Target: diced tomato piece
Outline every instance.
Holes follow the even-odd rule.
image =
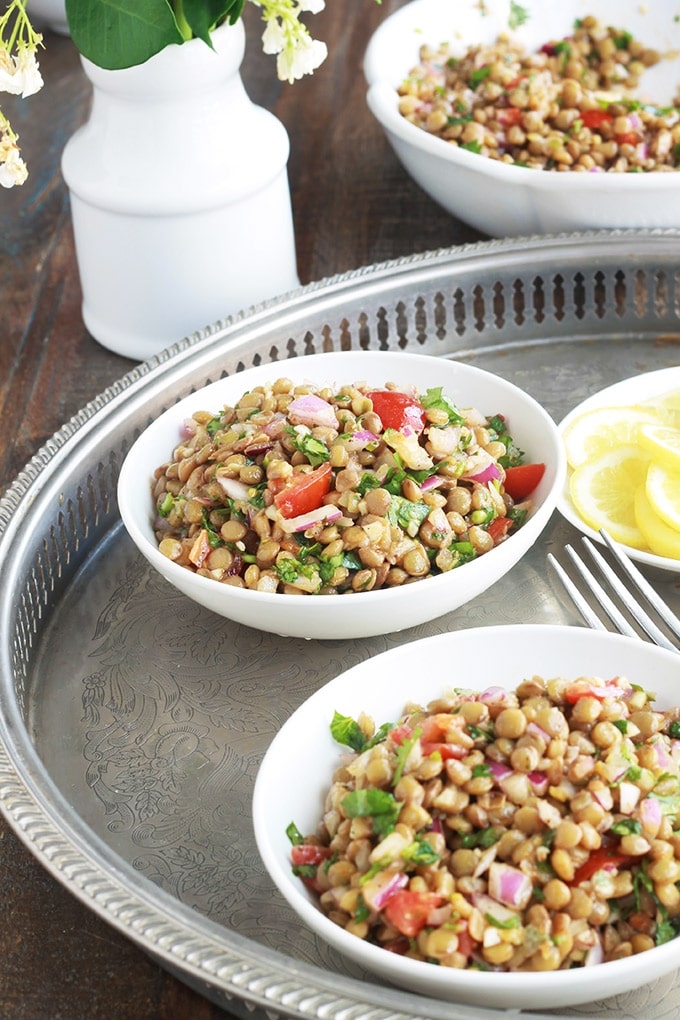
[[[421,749],[424,756],[427,757],[438,752],[443,760],[462,759],[468,752],[466,748],[461,745],[448,741],[444,739],[452,723],[452,717],[445,713],[438,713],[427,718],[420,724],[422,731],[420,739]]]
[[[396,744],[401,745],[406,740],[410,738],[413,732],[413,727],[405,723],[393,727],[390,731],[390,739]]]
[[[487,529],[488,534],[492,537],[495,544],[503,540],[514,525],[514,521],[508,516],[495,518],[489,525]]]
[[[415,936],[427,925],[429,914],[445,902],[444,896],[429,892],[415,892],[408,890],[399,890],[388,900],[384,908],[384,913],[387,919],[401,934],[411,937]]]
[[[599,108],[583,111],[580,116],[583,125],[591,130],[598,130],[604,125],[613,121],[613,115],[607,111]]]
[[[467,928],[467,922],[462,922],[465,926],[457,933],[458,937],[458,947],[457,951],[467,958],[471,955],[477,944],[470,934]]]
[[[299,472],[294,474],[292,480],[280,491],[274,497],[275,505],[284,518],[291,518],[304,514],[316,509],[322,505],[324,498],[330,490],[332,477],[332,466],[327,462],[308,473]]]
[[[641,142],[642,140],[641,136],[637,133],[633,131],[629,131],[615,135],[616,141],[619,145],[625,144],[629,144],[634,146]]]
[[[545,471],[545,464],[541,463],[524,464],[505,468],[505,475],[504,488],[514,501],[519,501],[524,499],[533,492],[540,482]]]
[[[309,865],[316,866],[331,856],[331,852],[330,848],[320,845],[314,844],[296,844],[291,849],[291,860],[294,866]]]
[[[315,844],[298,844],[291,847],[291,862],[294,869],[312,868],[316,869],[321,863],[330,858],[331,854],[330,848]],[[304,885],[316,893],[321,891],[316,874],[306,874],[302,872],[299,876]]]
[[[521,111],[519,108],[510,106],[506,108],[502,108],[497,111],[497,118],[500,124],[506,127],[510,127],[519,124],[521,117]]]
[[[372,391],[368,395],[372,402],[374,411],[380,418],[384,429],[393,429],[401,431],[408,426],[418,433],[422,432],[426,422],[424,408],[417,400],[402,392],[386,390],[382,391]]]
[[[588,858],[576,871],[573,878],[569,884],[575,886],[589,879],[599,870],[611,870],[631,862],[633,858],[620,852],[615,846],[602,846],[592,852]]]

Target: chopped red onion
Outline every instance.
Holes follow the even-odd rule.
[[[494,459],[484,450],[480,450],[467,459],[461,477],[461,478],[483,484],[489,481],[500,479],[503,476],[501,470]]]
[[[328,402],[313,394],[307,394],[293,400],[288,407],[288,416],[290,420],[311,426],[321,426],[331,428],[337,428],[338,424],[334,408]]]
[[[197,428],[197,422],[192,418],[185,418],[180,429],[180,434],[182,438],[187,439],[191,438],[196,434]]]
[[[510,909],[502,904],[496,899],[485,893],[473,893],[472,898],[473,905],[479,910],[482,915],[489,915],[499,922],[505,922],[517,917],[516,911]]]
[[[365,449],[370,444],[379,442],[379,436],[368,430],[364,429],[353,432],[349,438],[345,442],[346,447],[351,450],[360,450]]]
[[[478,700],[484,704],[495,703],[503,703],[507,701],[508,693],[506,689],[498,686],[491,686],[480,693]]]
[[[535,736],[539,737],[548,745],[552,739],[549,733],[532,720],[527,726],[526,732]]]
[[[539,771],[532,771],[528,773],[528,778],[534,791],[537,795],[542,796],[546,793],[549,784],[547,776],[543,773]]]
[[[249,486],[238,479],[222,475],[216,475],[216,480],[229,498],[243,500],[248,500],[249,496]]]
[[[303,532],[315,524],[325,521],[328,522],[336,521],[342,517],[342,512],[338,507],[333,504],[325,504],[317,508],[304,514],[291,518],[285,518],[281,517],[277,522],[285,533],[292,533]]]
[[[362,886],[362,895],[366,904],[371,910],[380,911],[395,893],[408,884],[408,876],[402,872],[389,872],[384,870],[379,872]]]
[[[533,891],[532,881],[528,875],[516,868],[506,864],[494,861],[489,868],[488,890],[490,897],[511,908],[524,909],[530,901]]]
[[[487,764],[492,775],[496,781],[500,781],[508,777],[513,774],[513,770],[508,766],[503,763],[491,760],[487,760],[486,764]]]
[[[584,966],[588,967],[589,966],[597,965],[602,963],[604,959],[604,951],[599,936],[594,946],[589,949],[586,954],[584,960]]]
[[[421,492],[426,492],[434,490],[443,484],[444,479],[440,476],[435,474],[436,475],[431,475],[422,482],[419,486]]]
[[[647,797],[639,804],[639,813],[640,821],[644,829],[656,836],[662,821],[662,814],[661,805],[658,799],[654,797]]]

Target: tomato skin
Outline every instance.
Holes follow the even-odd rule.
[[[604,125],[613,121],[613,115],[607,111],[602,109],[594,109],[583,111],[580,116],[583,125],[591,130],[598,130]]]
[[[316,509],[322,505],[324,498],[330,490],[332,477],[332,466],[327,462],[308,473],[299,472],[293,476],[293,480],[277,493],[274,498],[275,505],[283,517],[292,518]]]
[[[495,544],[505,538],[514,525],[514,521],[508,516],[495,518],[489,525],[487,529],[488,534],[492,537]]]
[[[321,845],[304,843],[295,845],[291,849],[291,860],[294,866],[307,865],[317,865],[331,856],[330,848]]]
[[[382,391],[373,391],[367,394],[372,402],[374,411],[380,418],[384,429],[393,429],[401,431],[406,427],[411,427],[417,433],[422,432],[425,425],[425,413],[421,404],[407,394],[395,391],[386,390]]]
[[[506,108],[502,108],[497,111],[497,118],[499,123],[505,127],[515,126],[519,124],[521,117],[521,112],[519,108],[510,106]]]
[[[589,880],[598,870],[610,870],[629,863],[635,859],[617,850],[615,846],[602,846],[592,852],[589,857],[576,871],[573,878],[568,884],[577,887],[581,882]]]
[[[629,144],[634,146],[640,143],[642,140],[641,136],[637,133],[633,131],[622,133],[616,135],[616,140],[619,145],[625,144]]]
[[[416,936],[426,925],[429,914],[445,902],[445,897],[429,892],[415,892],[403,889],[396,892],[387,902],[383,911],[387,919],[401,934],[411,937]]]
[[[540,482],[545,471],[545,463],[534,463],[522,465],[505,468],[504,490],[516,502],[524,499],[533,492]]]
[[[439,713],[425,719],[421,725],[422,731],[420,739],[421,749],[424,756],[428,757],[437,752],[443,760],[462,759],[469,752],[462,746],[444,739],[445,735],[451,724],[451,716],[445,713]]]

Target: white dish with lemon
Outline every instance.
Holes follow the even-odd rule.
[[[559,425],[568,463],[568,475],[558,509],[567,520],[592,537],[599,540],[599,529],[605,528],[616,541],[628,548],[632,558],[643,564],[665,570],[680,572],[680,365],[625,379],[592,395],[571,411]]]

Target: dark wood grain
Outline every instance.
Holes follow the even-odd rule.
[[[42,444],[85,404],[130,369],[134,363],[106,351],[89,336],[82,323],[80,285],[75,261],[68,197],[59,169],[64,142],[87,116],[91,93],[70,39],[47,33],[41,63],[46,88],[28,100],[5,100],[2,104],[17,131],[31,174],[25,186],[0,193],[0,436],[0,493]],[[287,127],[291,142],[289,168],[300,278],[305,283],[380,261],[478,239],[480,235],[443,212],[411,182],[398,163],[366,105],[361,59],[371,32],[404,0],[386,0],[379,6],[367,0],[329,0],[327,9],[313,19],[314,34],[328,42],[329,60],[314,75],[291,86],[277,82],[272,59],[260,53],[258,10],[249,4],[246,16],[249,43],[242,73],[252,99],[274,111]],[[216,1020],[229,1015],[170,975],[73,897],[37,863],[6,824],[0,820],[0,1015],[15,1020],[70,1020],[81,1017],[123,1020]]]

